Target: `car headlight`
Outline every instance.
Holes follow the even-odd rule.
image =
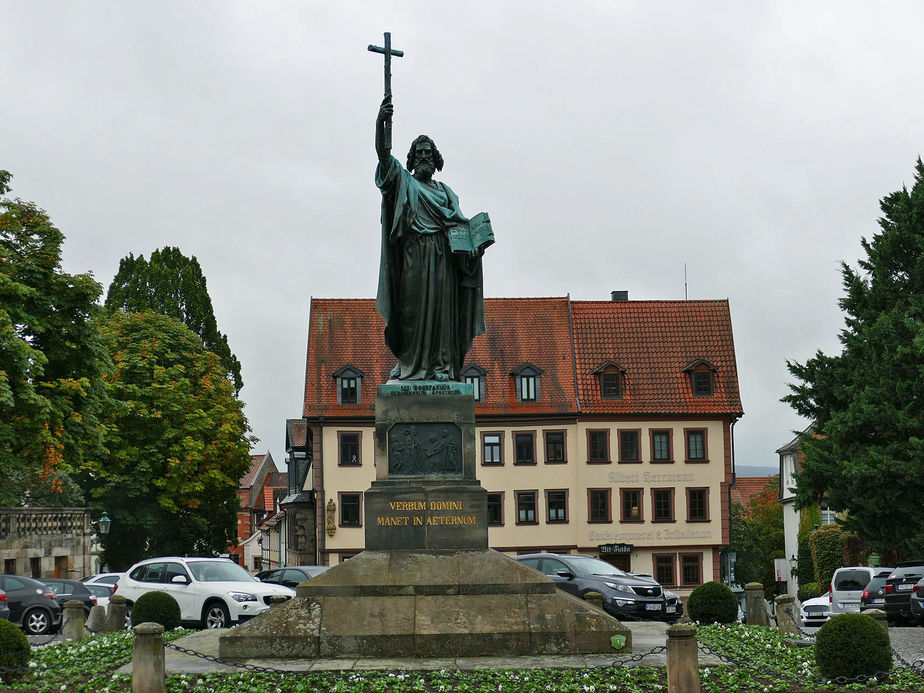
[[[612,601],[618,606],[621,607],[634,604],[634,600],[622,599],[617,598]]]
[[[608,582],[603,583],[608,587],[617,591],[624,592],[630,594],[634,594],[629,586],[617,583]]]
[[[257,597],[253,594],[241,592],[230,592],[229,596],[237,602],[253,602],[257,601]]]

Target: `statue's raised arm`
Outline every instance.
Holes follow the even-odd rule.
[[[384,165],[387,161],[390,155],[391,144],[389,136],[394,109],[391,96],[389,95],[382,100],[376,121],[375,140],[375,148],[380,163]]]

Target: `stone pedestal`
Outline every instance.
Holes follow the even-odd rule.
[[[474,401],[471,386],[460,383],[412,383],[380,386],[376,400],[375,458],[376,479],[364,497],[366,551],[297,587],[295,599],[220,635],[219,655],[223,658],[402,657],[437,657],[601,653],[612,652],[611,636],[622,635],[631,650],[631,631],[595,606],[557,590],[552,579],[488,547],[486,492],[476,479]]]

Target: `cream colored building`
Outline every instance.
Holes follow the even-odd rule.
[[[489,544],[510,555],[537,551],[576,552],[597,555],[631,572],[648,573],[682,594],[705,581],[720,579],[720,556],[729,539],[728,491],[733,478],[733,427],[741,412],[729,311],[726,301],[572,301],[567,298],[486,299],[487,334],[477,338],[466,362],[465,376],[476,388],[477,460],[479,481],[488,492]],[[312,466],[304,487],[316,498],[319,563],[336,564],[364,549],[362,496],[375,477],[373,462],[374,388],[385,381],[394,360],[383,345],[382,326],[372,300],[313,299],[311,309],[304,418],[307,434],[302,444]]]

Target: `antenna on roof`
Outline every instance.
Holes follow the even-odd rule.
[[[684,263],[684,301],[688,300],[687,274],[687,263]]]

